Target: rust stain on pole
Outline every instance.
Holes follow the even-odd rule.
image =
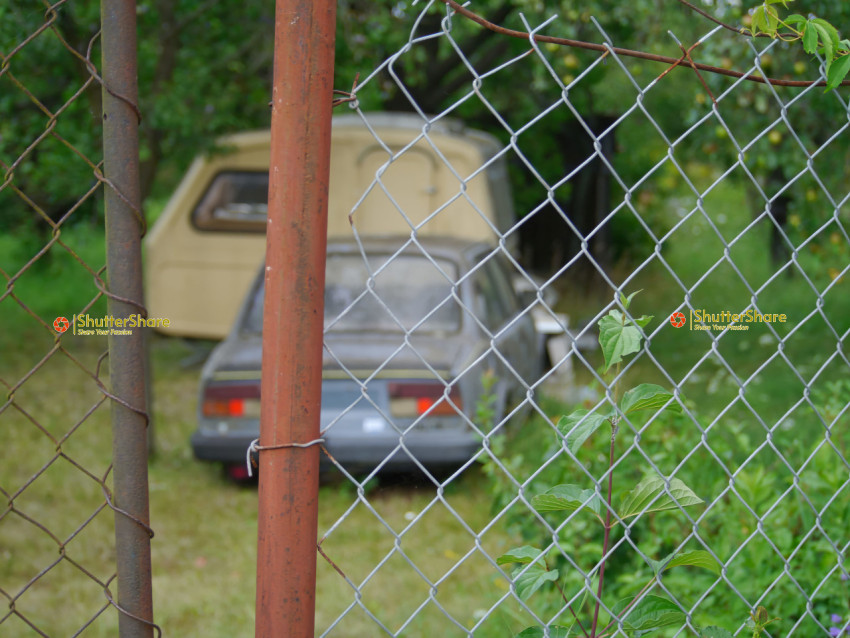
[[[275,60],[272,108],[272,132],[264,313],[260,447],[309,442],[319,437],[325,265],[336,0],[278,0],[276,4]],[[256,636],[266,638],[311,638],[314,634],[319,447],[315,445],[304,448],[284,447],[260,451]]]
[[[132,0],[104,0],[101,5],[103,78],[103,127],[105,192],[108,292],[108,313],[115,317],[126,317],[143,311],[141,252],[142,221],[140,207],[138,138],[136,24],[136,3]],[[117,586],[117,604],[119,608],[119,633],[122,638],[147,638],[153,635],[153,623],[147,458],[147,436],[144,334],[137,328],[132,335],[109,335],[110,391],[117,400],[112,400],[113,442],[113,501],[115,514]]]

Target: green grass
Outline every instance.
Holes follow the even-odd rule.
[[[115,569],[112,513],[106,509],[98,478],[105,475],[111,455],[110,415],[96,386],[63,351],[53,355],[14,392],[14,404],[2,412],[0,486],[14,498],[14,510],[0,519],[0,588],[15,599],[15,609],[49,636],[71,635],[99,610],[105,600],[99,585],[71,563],[76,563],[104,583]],[[462,634],[431,601],[429,581],[439,584],[434,599],[465,626],[470,626],[505,594],[509,586],[486,557],[501,554],[512,541],[498,522],[490,527],[489,507],[480,501],[482,476],[474,470],[438,497],[434,487],[426,483],[378,485],[361,498],[353,487],[338,482],[321,487],[319,528],[322,534],[334,527],[323,543],[323,551],[360,591],[360,604],[347,612],[330,636],[373,636],[376,627],[364,608],[394,631],[407,623],[409,635]],[[153,338],[156,453],[149,472],[151,510],[154,605],[156,619],[168,635],[253,636],[256,567],[257,487],[237,486],[226,479],[218,466],[195,462],[187,440],[194,428],[198,369],[180,366],[191,353],[179,341]],[[355,601],[354,590],[328,562],[318,557],[317,629],[323,631]],[[0,376],[8,385],[25,376],[43,352],[20,347],[13,358],[3,360]],[[65,338],[62,347],[91,370],[106,343],[95,337]],[[514,618],[498,611],[485,622],[482,635],[504,635],[520,627]],[[83,635],[115,636],[116,614],[108,609]],[[3,635],[36,635],[14,616],[2,623]],[[66,557],[26,588],[26,584],[58,559],[63,545]],[[91,407],[99,405],[65,441],[61,440]],[[75,530],[100,509],[94,519],[75,535]],[[60,442],[63,455],[50,463]]]
[[[83,224],[63,228],[52,244],[41,245],[41,238],[23,236],[19,234],[0,234],[0,295],[7,293],[0,303],[0,348],[5,362],[22,354],[44,353],[53,339],[51,324],[58,315],[70,319],[75,313],[86,312],[99,316],[106,313],[106,301],[95,284],[96,275],[105,264],[105,247],[101,227]]]

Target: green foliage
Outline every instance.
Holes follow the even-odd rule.
[[[721,567],[717,561],[709,552],[702,550],[694,550],[680,553],[674,553],[659,561],[648,560],[648,561],[655,575],[677,566],[696,566],[707,570],[719,575],[721,574]]]
[[[672,378],[681,389],[675,404],[684,410],[640,411],[619,422],[614,504],[621,486],[633,485],[644,478],[644,467],[652,462],[664,476],[674,473],[711,506],[686,508],[697,524],[672,511],[634,517],[612,529],[612,543],[619,544],[606,566],[605,603],[634,595],[654,574],[645,556],[656,562],[675,552],[706,549],[724,566],[724,579],[707,569],[676,567],[663,573],[663,582],[690,613],[691,628],[725,625],[733,634],[750,637],[743,624],[756,600],[783,619],[767,627],[772,637],[798,632],[816,619],[827,627],[830,613],[847,615],[850,584],[841,581],[835,564],[840,560],[826,535],[840,546],[846,534],[850,502],[834,496],[845,492],[850,435],[843,426],[850,413],[850,385],[843,360],[832,363],[836,346],[823,322],[803,322],[817,304],[807,280],[781,278],[759,295],[759,304],[769,304],[774,311],[798,313],[790,321],[797,335],[785,341],[782,365],[769,365],[745,386],[746,406],[736,399],[741,391],[733,376],[748,379],[776,350],[776,342],[764,343],[762,331],[718,341],[718,357],[705,358],[709,340],[680,329],[650,323],[652,358],[638,352],[622,364],[624,388],[646,381],[666,386]],[[527,500],[563,483],[591,489],[590,476],[605,476],[610,428],[607,424],[584,444],[576,460],[553,425],[579,407],[595,414],[615,410],[608,401],[598,401],[608,388],[592,372],[579,368],[574,386],[582,395],[556,401],[553,391],[535,394],[540,409],[517,432],[493,443],[495,461],[482,467],[487,472],[493,516],[498,514],[514,537],[512,544],[547,548],[548,565],[559,569],[561,586],[572,601],[583,585],[579,570],[591,572],[601,551],[600,524],[592,510],[529,513],[515,502],[519,485]],[[634,288],[645,289],[632,303],[632,315],[668,313],[682,301],[663,275],[669,267],[690,287],[716,259],[684,241],[672,248],[656,273],[646,272],[634,279]],[[694,306],[720,308],[750,299],[748,291],[735,292],[737,272],[718,270],[700,283]],[[733,260],[751,283],[772,277],[761,233],[745,235]],[[570,618],[561,598],[545,587],[526,603],[539,617],[565,626]],[[707,214],[743,205],[744,193],[727,182],[705,204]],[[825,299],[824,313],[839,335],[848,330],[847,294]],[[582,353],[590,367],[600,370],[605,362],[599,349]],[[747,216],[721,228],[727,237],[734,236],[751,221]],[[595,315],[599,307],[589,301],[569,308],[577,316]],[[568,521],[554,543],[552,531]],[[807,395],[797,375],[809,380]],[[810,607],[799,589],[810,592]],[[655,633],[675,635],[669,627]],[[768,445],[766,425],[772,428]],[[762,518],[762,537],[756,516]]]
[[[657,82],[640,98],[663,131],[654,131],[642,117],[628,117],[596,142],[582,128],[586,125],[600,135],[637,97],[635,85],[617,64],[596,64],[599,53],[548,45],[542,49],[555,76],[570,86],[569,98],[583,122],[565,105],[548,113],[513,141],[539,174],[532,175],[518,159],[511,165],[518,211],[525,212],[553,199],[583,232],[589,232],[598,173],[583,169],[565,184],[562,179],[595,153],[594,143],[602,141],[611,147],[611,164],[627,189],[636,184],[630,206],[609,218],[610,245],[594,257],[600,260],[641,260],[657,248],[654,238],[664,236],[670,228],[657,214],[659,201],[670,196],[680,175],[670,164],[657,165],[674,141],[708,110],[703,85],[679,70],[674,81]],[[248,0],[239,6],[190,0],[176,2],[138,1],[142,196],[166,197],[197,152],[214,151],[215,139],[223,133],[269,126],[269,83],[273,65],[274,15],[268,3]],[[28,233],[68,211],[80,196],[80,186],[96,186],[93,167],[101,158],[100,89],[96,82],[83,89],[90,75],[80,57],[91,47],[91,60],[100,63],[98,3],[65,3],[57,9],[59,19],[7,59],[8,71],[0,77],[0,161],[7,169],[15,163],[11,183],[0,190],[0,230]],[[431,38],[446,26],[469,62],[482,74],[527,51],[527,42],[488,33],[460,16],[446,22],[446,9],[439,3],[420,17],[420,6],[389,0],[339,3],[335,88],[348,90],[359,72],[358,104],[365,110],[412,110],[411,99],[423,112],[438,113],[469,93],[471,76],[447,38]],[[510,28],[524,29],[519,13],[560,14],[550,33],[579,40],[599,41],[592,15],[616,45],[674,56],[681,52],[666,32],[673,31],[682,42],[696,42],[710,24],[673,2],[600,0],[544,2],[532,0],[479,0],[475,11]],[[485,78],[480,90],[486,101],[465,98],[452,114],[509,142],[510,134],[492,115],[496,111],[516,131],[560,98],[561,90],[548,67],[529,57]],[[725,131],[748,141],[747,168],[771,196],[773,171],[779,170],[785,180],[801,172],[806,156],[779,123],[771,140],[759,133],[780,117],[768,89],[747,85],[735,89],[736,113],[721,108]],[[831,83],[848,72],[847,44],[830,25],[850,21],[848,4],[812,0],[805,9],[830,17],[829,23],[816,18],[797,24],[790,15],[780,25],[775,3],[755,15],[758,25],[805,40],[799,54],[831,50],[834,57],[828,72]],[[793,241],[805,240],[831,211],[827,202],[844,200],[831,191],[843,179],[842,162],[815,161],[821,183],[801,179],[785,191],[800,222],[791,233]],[[795,133],[811,155],[830,138],[844,114],[838,99],[821,104],[795,104]],[[44,24],[44,13],[14,2],[0,13],[0,51],[11,52]],[[715,121],[677,141],[676,155],[715,156],[715,163],[738,160],[740,146],[714,138]],[[724,66],[750,63],[739,38],[716,35],[693,52],[700,61]],[[649,63],[623,59],[628,71],[644,88],[662,71]],[[98,217],[101,202],[92,198],[68,220]],[[782,66],[799,74],[795,51],[782,49]],[[750,18],[739,6],[725,4],[726,18]],[[363,84],[370,72],[400,50],[391,65]],[[530,90],[516,91],[512,79],[527,76]],[[724,90],[726,79],[706,77],[713,91]],[[847,144],[840,138],[831,142],[838,157]],[[541,189],[540,179],[559,186],[551,192]],[[812,246],[823,245],[826,235],[809,239]],[[762,210],[765,202],[755,200],[753,210]],[[768,71],[768,53],[759,62]]]
[[[673,511],[704,503],[681,479],[648,475],[621,497],[619,508],[614,508],[612,498],[615,442],[620,419],[640,411],[659,412],[669,406],[677,406],[673,394],[654,384],[641,384],[625,392],[617,405],[594,413],[581,409],[561,418],[557,427],[563,438],[563,446],[574,456],[586,441],[603,425],[608,424],[611,430],[607,496],[603,495],[599,487],[587,489],[573,484],[557,485],[532,498],[531,505],[540,513],[588,511],[602,527],[604,535],[598,569],[598,597],[603,594],[605,566],[610,557],[608,552],[611,530],[631,517],[646,517],[654,512]],[[677,603],[648,592],[663,571],[680,566],[692,566],[720,573],[719,564],[707,551],[676,551],[651,565],[653,574],[637,595],[622,600],[614,606],[609,628],[615,624],[629,636],[637,636],[665,626],[681,623],[685,616]],[[641,344],[641,330],[652,319],[646,315],[632,320],[625,314],[637,292],[627,297],[620,295],[621,309],[612,309],[599,322],[599,341],[605,360],[605,370],[622,361],[622,357],[639,351]],[[500,564],[521,564],[511,574],[517,595],[525,601],[548,583],[559,583],[559,569],[548,567],[543,550],[527,545],[509,551],[496,560]],[[597,637],[597,626],[602,600],[597,597],[589,626],[591,637]],[[578,623],[581,606],[576,610],[558,586],[575,619],[568,632]],[[535,635],[544,628],[528,628],[525,635]]]
[[[840,85],[850,71],[850,41],[841,38],[839,32],[830,22],[818,17],[805,17],[799,14],[794,14],[781,18],[776,5],[780,4],[787,9],[787,3],[795,0],[766,0],[752,11],[751,26],[748,30],[751,35],[765,34],[773,38],[780,38],[784,41],[800,41],[806,53],[812,55],[819,54],[824,57],[827,80],[827,90],[831,90]]]
[[[517,635],[517,638],[569,638],[571,633],[571,628],[560,626],[550,626],[545,629],[541,627],[530,627],[524,630]]]
[[[609,370],[611,366],[620,362],[623,356],[637,352],[640,348],[642,335],[639,329],[645,327],[654,317],[645,315],[633,320],[626,317],[620,310],[613,309],[599,321],[599,341],[605,360],[605,373]],[[620,294],[622,307],[627,310],[637,292],[632,294],[627,298]]]
[[[682,507],[703,504],[702,500],[689,488],[681,481],[675,478],[668,481],[660,477],[649,477],[642,481],[623,497],[623,501],[618,511],[618,516],[622,519],[660,511],[677,510]]]
[[[601,497],[593,489],[582,489],[574,485],[564,485],[554,486],[543,493],[532,498],[531,504],[538,512],[571,511],[578,510],[584,507],[589,508],[599,520],[603,522],[603,513],[605,506]]]
[[[824,388],[816,391],[814,395],[820,410],[820,414],[827,426],[831,427],[836,424],[836,420],[842,415],[846,415],[850,407],[850,379],[839,379],[826,382]]]
[[[733,635],[726,629],[715,626],[711,626],[702,630],[700,634],[700,638],[733,638]]]
[[[559,578],[558,570],[549,570],[544,561],[540,560],[542,552],[538,549],[526,546],[514,549],[499,557],[496,563],[501,565],[517,563],[521,565],[512,571],[511,576],[518,595],[526,600],[546,583],[555,581]]]
[[[759,638],[762,634],[766,626],[780,619],[777,618],[771,618],[766,608],[762,606],[758,606],[755,611],[750,613],[750,618],[747,625],[752,631],[752,638]]]
[[[708,501],[711,494],[724,495],[712,500],[711,510],[699,518],[699,538],[710,542],[710,551],[681,546],[682,539],[694,528],[673,510],[632,517],[626,521],[630,538],[644,556],[625,548],[615,552],[605,569],[605,601],[632,597],[657,575],[663,574],[665,588],[682,601],[703,601],[691,611],[693,625],[706,627],[701,635],[724,638],[732,633],[709,626],[725,624],[735,632],[731,619],[748,617],[749,611],[735,592],[715,585],[722,564],[726,577],[750,601],[766,595],[764,605],[770,609],[782,604],[785,623],[781,630],[768,627],[773,635],[781,635],[810,613],[825,623],[834,609],[843,607],[846,595],[837,574],[824,585],[819,585],[835,564],[835,555],[826,540],[811,536],[819,511],[824,513],[820,524],[840,535],[850,514],[850,504],[833,498],[845,486],[847,465],[830,447],[814,442],[815,454],[809,446],[793,458],[810,459],[796,483],[779,460],[760,456],[739,467],[759,443],[758,435],[733,421],[722,427],[710,441],[713,453],[725,466],[700,452],[677,473],[686,485],[699,486],[700,497]],[[533,445],[544,451],[546,442],[538,438],[527,442],[527,435],[509,445],[515,456],[500,448],[500,459],[516,478],[542,472],[547,479],[572,484],[573,488],[527,487],[539,494],[530,500],[535,510],[554,527],[560,526],[557,542],[546,554],[547,565],[560,571],[559,583],[571,600],[583,581],[563,555],[570,556],[585,571],[592,572],[596,563],[587,560],[602,553],[600,533],[607,505],[602,492],[579,485],[587,470],[597,473],[591,461],[603,451],[589,439],[583,451],[587,466],[578,466],[565,455],[542,471],[538,468],[554,454],[551,450],[532,456]],[[690,416],[666,410],[653,416],[656,427],[643,432],[641,451],[661,468],[679,463],[675,458],[685,450],[695,450],[694,407],[685,400]],[[548,547],[553,535],[531,516],[516,514],[513,527],[529,547]],[[811,398],[822,415],[847,399],[839,386],[817,393]],[[627,457],[617,462],[615,484],[644,473],[643,466]],[[554,616],[564,600],[544,600],[548,585],[537,592],[533,603],[553,616],[553,622],[567,623]],[[790,603],[799,596],[799,587],[818,592],[810,612]],[[758,528],[752,510],[762,517],[773,545],[757,540],[746,541]],[[507,483],[499,490],[493,480],[495,499],[502,503],[516,495],[515,483]],[[795,582],[781,576],[785,567],[781,557],[793,552],[795,556],[792,572]],[[612,520],[612,538],[625,528]],[[779,497],[795,484],[799,486],[784,498]],[[836,435],[835,445],[841,447],[843,438]],[[550,496],[555,501],[547,512]],[[556,408],[547,403],[547,413]],[[730,474],[734,474],[730,493]]]
[[[768,608],[792,597],[795,587],[815,588],[835,557],[817,538],[804,548],[799,545],[814,529],[816,512],[805,498],[780,497],[792,485],[781,464],[765,465],[752,462],[736,469],[731,454],[745,460],[759,444],[730,422],[729,440],[712,439],[712,454],[729,462],[728,467],[696,458],[690,471],[675,459],[682,451],[695,449],[688,438],[696,411],[693,404],[655,384],[639,384],[623,393],[618,402],[574,411],[558,420],[558,448],[542,452],[543,462],[533,459],[534,441],[511,457],[499,449],[500,461],[519,478],[524,457],[529,457],[534,475],[563,477],[568,480],[546,486],[544,477],[523,489],[533,491],[529,502],[537,515],[516,514],[517,529],[528,542],[499,558],[500,564],[516,565],[511,573],[517,596],[546,615],[567,635],[606,636],[618,630],[631,637],[683,625],[687,608],[691,624],[705,638],[726,638],[733,633],[719,626],[752,613],[747,630],[764,634],[770,617],[743,605],[738,597],[711,586],[722,574]],[[846,482],[846,463],[827,446],[819,445],[816,453],[800,451],[807,467],[795,483],[817,509],[829,502],[830,517],[820,524],[839,527],[850,505],[837,504],[832,496]],[[711,547],[693,547],[682,541],[691,533],[693,523],[685,520],[687,511],[703,503],[703,494],[723,494],[700,519],[700,539],[711,539]],[[615,442],[633,427],[642,432],[641,454],[616,457]],[[820,414],[830,413],[843,399],[842,383],[813,397]],[[813,612],[825,620],[838,582],[822,588]],[[795,552],[795,583],[776,577],[784,568],[778,553],[785,556]],[[771,543],[758,542],[754,512],[770,525]],[[677,477],[667,478],[650,468],[642,459],[648,458],[658,467],[676,466]],[[620,304],[606,316],[625,316],[632,299],[620,297]],[[618,488],[631,476],[635,482],[617,498]],[[544,627],[529,627],[525,635],[544,635]],[[537,531],[539,516],[549,524],[541,534]],[[596,483],[584,484],[589,474],[604,477]],[[701,599],[699,615],[687,605]],[[571,462],[574,455],[588,459],[582,466]],[[596,446],[594,434],[601,428],[605,433]],[[653,442],[650,432],[663,433],[663,438]],[[700,495],[688,486],[698,481]],[[618,397],[617,381],[609,396]],[[655,430],[646,429],[645,422],[657,425]],[[743,623],[728,628],[740,632]],[[586,574],[595,582],[589,589]],[[629,543],[617,540],[628,534]],[[598,607],[599,624],[593,622]],[[676,596],[669,600],[663,590]]]
[[[493,370],[487,370],[482,376],[481,381],[482,391],[475,406],[475,416],[474,421],[484,432],[488,432],[492,430],[496,413],[496,405],[498,398],[497,394],[493,391],[498,379]]]
[[[599,413],[591,413],[585,409],[578,409],[569,415],[563,416],[557,424],[557,428],[565,438],[565,445],[574,455],[589,437],[600,427],[606,423],[610,424],[613,413],[610,409]]]
[[[665,389],[660,386],[652,384],[642,384],[637,387],[625,392],[619,406],[622,413],[625,415],[642,410],[650,410],[655,411],[661,409],[669,409],[680,413],[681,407],[673,401],[673,395]]]
[[[45,13],[25,3],[6,3],[0,14],[0,55],[3,71],[0,75],[0,208],[0,232],[22,226],[31,233],[37,220],[57,216],[72,206],[96,183],[93,166],[101,156],[100,87],[95,83],[86,84],[88,74],[78,58],[71,54],[61,38],[77,51],[78,55],[85,53],[90,40],[96,32],[99,9],[96,4],[64,6],[52,28],[43,29]],[[89,202],[78,211],[77,218],[94,216],[96,208]],[[32,34],[37,34],[20,49],[21,40]],[[99,50],[95,45],[92,55],[99,56]],[[43,234],[38,243],[44,244]]]
[[[644,635],[652,630],[671,625],[680,624],[686,616],[675,603],[667,599],[653,595],[647,595],[642,598],[629,598],[619,601],[612,609],[614,617],[620,618],[620,629],[630,636]]]

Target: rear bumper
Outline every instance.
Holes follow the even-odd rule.
[[[472,432],[458,431],[435,431],[422,433],[411,433],[404,436],[382,436],[378,437],[366,435],[354,436],[347,433],[327,433],[324,446],[328,453],[321,455],[321,466],[333,466],[328,454],[338,463],[350,471],[371,470],[377,468],[400,471],[417,469],[420,465],[430,469],[460,466],[474,456],[481,444]],[[191,436],[191,444],[195,457],[201,460],[228,463],[245,463],[247,450],[256,437],[249,434],[225,434],[198,430]]]
[[[234,434],[230,435],[213,432],[209,433],[199,430],[191,436],[191,443],[196,459],[229,463],[245,463],[247,451],[251,443],[256,437],[249,434]]]

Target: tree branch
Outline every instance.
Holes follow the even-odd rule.
[[[759,33],[754,36],[746,31],[745,29],[724,23],[706,11],[692,4],[686,0],[677,0],[681,4],[712,22],[726,29],[734,32],[739,35],[743,35],[749,37],[771,37],[765,33]]]
[[[456,58],[451,54],[438,64],[429,67],[427,75],[427,80],[424,84],[427,86],[437,81],[447,74],[457,66]],[[492,33],[486,31],[482,31],[463,43],[464,49],[474,53],[492,37]],[[499,8],[492,17],[495,22],[500,22],[504,20],[515,10],[515,6],[511,3],[507,3]]]
[[[602,52],[612,52],[620,56],[631,57],[672,65],[681,63],[675,58],[628,49],[569,39],[543,35],[534,35],[534,41],[554,44]],[[812,86],[827,86],[826,81],[803,81],[769,78],[759,75],[747,74],[737,71],[695,62],[691,68],[738,79],[776,86],[795,87],[804,88]],[[487,29],[500,34],[527,40],[531,38],[529,33],[506,28],[495,24],[470,11],[453,0],[441,0],[456,12],[466,17]],[[850,80],[845,80],[839,86],[850,86]]]

